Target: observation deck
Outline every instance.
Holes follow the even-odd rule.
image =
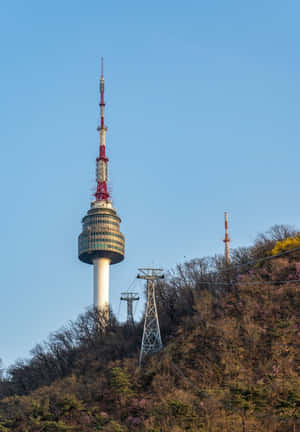
[[[124,259],[125,251],[125,237],[120,231],[120,226],[121,220],[116,211],[109,202],[95,201],[91,203],[91,208],[82,220],[83,232],[79,235],[78,242],[79,259],[84,263],[93,264],[93,260],[96,258],[106,258],[110,259],[110,264],[115,264],[120,262]]]

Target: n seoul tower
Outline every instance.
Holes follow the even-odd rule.
[[[78,242],[79,259],[83,262],[93,265],[94,275],[94,307],[103,312],[108,312],[109,306],[109,266],[120,262],[124,259],[125,249],[125,240],[124,236],[120,231],[120,224],[121,220],[113,206],[107,186],[108,178],[108,159],[106,155],[106,145],[105,141],[107,129],[104,122],[104,112],[105,108],[104,95],[104,80],[103,57],[101,63],[100,94],[100,125],[97,129],[99,132],[100,138],[99,155],[96,160],[96,173],[97,187],[94,202],[93,200],[86,216],[82,220],[82,233],[79,235]]]

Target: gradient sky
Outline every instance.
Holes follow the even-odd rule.
[[[77,259],[77,237],[95,187],[95,161],[98,145],[99,92],[100,56],[105,57],[107,146],[113,201],[122,219],[121,229],[127,238],[125,262],[111,267],[111,299],[113,308],[122,320],[125,316],[125,304],[119,310],[119,295],[131,285],[142,292],[142,282],[134,282],[138,267],[156,264],[168,270],[184,260],[223,252],[223,212],[229,211],[232,247],[249,245],[259,233],[276,223],[299,224],[300,207],[299,190],[299,108],[300,102],[299,1],[260,0],[164,1],[61,1],[1,1],[0,18],[1,67],[0,72],[1,163],[0,176],[1,200],[0,225],[1,250],[0,356],[7,366],[17,359],[27,357],[31,348],[80,313],[92,302],[92,268]],[[136,315],[141,315],[142,301]]]

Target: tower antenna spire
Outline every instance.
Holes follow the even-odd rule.
[[[230,240],[228,233],[228,213],[226,212],[224,213],[225,219],[225,239],[223,240],[225,244],[225,261],[226,265],[229,265],[230,263],[230,250],[229,246]]]
[[[101,56],[101,65],[100,88],[100,126],[96,129],[99,131],[100,137],[99,155],[96,161],[97,163],[96,175],[97,179],[97,189],[95,195],[96,201],[103,201],[108,202],[110,197],[107,186],[108,178],[108,162],[109,160],[106,156],[106,137],[107,127],[105,126],[104,119],[105,104],[104,97],[104,60]]]
[[[104,77],[104,59],[105,58],[101,57],[101,77]]]

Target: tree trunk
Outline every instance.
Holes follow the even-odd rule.
[[[245,432],[246,432],[246,425],[245,416],[242,416],[242,431]]]

